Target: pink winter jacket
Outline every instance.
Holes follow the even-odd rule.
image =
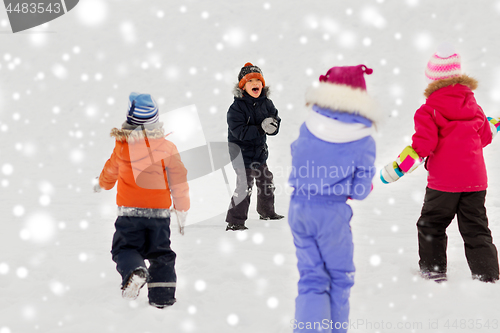
[[[412,147],[420,157],[427,157],[425,166],[428,171],[428,188],[446,192],[466,192],[481,191],[487,189],[487,174],[482,149],[492,141],[492,134],[489,124],[481,107],[477,104],[472,91],[477,87],[477,80],[464,75],[463,76],[437,81],[429,85],[425,92],[427,98],[426,103],[417,110],[414,117],[415,127],[415,133],[412,138]]]

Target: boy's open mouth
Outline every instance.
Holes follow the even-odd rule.
[[[255,93],[257,93],[260,89],[256,87],[251,89],[253,90],[252,91]]]

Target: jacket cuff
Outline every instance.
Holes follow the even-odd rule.
[[[260,135],[265,135],[266,133],[262,127],[261,125],[255,125],[257,128]]]

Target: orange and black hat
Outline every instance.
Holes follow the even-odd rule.
[[[240,89],[244,89],[243,88],[248,80],[255,78],[258,79],[262,82],[263,86],[265,86],[265,81],[263,77],[263,73],[259,67],[253,65],[253,64],[249,62],[244,65],[244,66],[240,71],[239,76],[238,74],[239,85],[238,85]]]

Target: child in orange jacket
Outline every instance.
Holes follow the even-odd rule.
[[[150,94],[130,93],[127,120],[120,129],[113,128],[110,135],[116,139],[114,151],[106,163],[94,188],[97,193],[102,188],[110,191],[118,181],[117,193],[118,217],[115,224],[116,229],[112,245],[112,259],[116,262],[118,271],[122,276],[122,296],[127,299],[135,299],[147,281],[149,304],[161,308],[171,305],[175,302],[176,275],[174,266],[176,255],[170,247],[170,208],[173,202],[180,230],[183,235],[183,228],[187,212],[190,207],[189,190],[187,182],[187,172],[179,156],[176,146],[165,138],[163,123],[158,122],[158,106]],[[145,264],[145,258],[151,263],[148,269]]]

